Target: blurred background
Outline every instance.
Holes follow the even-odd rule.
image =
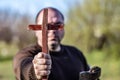
[[[27,46],[27,45],[35,43],[36,39],[32,31],[27,30],[27,26],[30,24],[34,24],[35,17],[38,11],[44,7],[52,6],[60,10],[64,15],[66,20],[65,21],[65,31],[66,29],[65,37],[62,42],[64,44],[76,46],[78,48],[83,52],[90,66],[94,66],[96,65],[101,67],[102,69],[101,80],[120,80],[120,0],[23,0],[0,0],[0,80],[15,80],[13,71],[12,62],[13,56],[22,48]]]

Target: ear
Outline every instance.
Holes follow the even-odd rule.
[[[36,37],[38,38],[39,36],[39,38],[42,37],[42,31],[41,30],[37,30],[35,31],[34,32]]]
[[[37,38],[37,33],[38,32],[34,31],[34,34]]]

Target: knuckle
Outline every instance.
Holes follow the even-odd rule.
[[[51,65],[41,65],[40,67],[39,65],[39,70],[50,70],[51,69]],[[38,67],[37,66],[37,68],[38,68]]]
[[[40,70],[40,75],[42,76],[47,75],[47,71],[46,70],[42,70],[41,72]]]
[[[33,58],[32,63],[35,63],[35,60]]]
[[[39,59],[38,61],[37,59],[37,64],[40,65],[46,64],[46,59]]]
[[[41,65],[40,68],[41,70],[45,70],[45,65]]]
[[[43,55],[40,51],[37,55],[37,58],[41,58]]]
[[[49,65],[49,69],[53,68],[51,67],[53,66]]]
[[[46,64],[50,65],[52,63],[51,59],[47,59],[46,62]]]
[[[48,75],[52,72],[49,70],[47,74]]]
[[[50,59],[50,54],[44,53],[44,58],[49,59]]]
[[[51,57],[49,53],[48,55],[47,53],[46,58],[50,59]]]
[[[46,59],[43,59],[43,60],[44,65],[47,61]]]
[[[44,65],[43,68],[44,66],[44,70],[48,70],[49,69],[49,65]]]
[[[36,65],[34,65],[34,69],[38,69],[38,66]]]
[[[36,75],[37,79],[41,79],[40,80],[42,79],[42,76],[38,75]]]
[[[37,57],[37,55],[35,55],[34,58],[35,60]]]
[[[36,76],[43,76],[48,75],[52,72],[49,70],[36,70],[35,72]]]

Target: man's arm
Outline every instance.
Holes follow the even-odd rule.
[[[36,77],[34,73],[34,70],[32,62],[33,58],[32,55],[22,52],[19,52],[19,53],[15,55],[13,62],[13,64],[15,75],[17,80],[34,80],[31,78],[35,78],[33,79],[36,80]]]
[[[21,51],[17,54],[16,55],[14,58],[13,62],[14,66],[14,70],[15,74],[17,80],[34,80],[41,79],[43,75],[44,76],[48,76],[50,74],[51,64],[51,59],[50,55],[42,52],[40,52],[36,54],[37,53],[31,53],[35,51],[31,50],[29,51],[25,50],[25,51]]]
[[[84,71],[80,72],[79,80],[101,80],[99,79],[101,75],[101,68],[97,66],[92,67],[89,71]]]

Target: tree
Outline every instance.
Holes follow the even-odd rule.
[[[8,9],[3,9],[5,10],[0,10],[0,40],[7,42],[5,43],[10,43],[14,42],[17,43],[19,48],[23,48],[25,46],[29,44],[33,41],[34,41],[33,34],[33,33],[27,30],[27,26],[34,21],[32,21],[32,17],[30,17],[30,15],[26,13],[27,14],[22,14],[22,15],[19,13],[15,11],[11,11]]]
[[[119,28],[120,22],[119,24],[120,18],[120,0],[84,0],[84,2],[82,4],[76,3],[76,7],[75,5],[72,9],[70,9],[68,13],[68,17],[67,21],[66,28],[68,31],[68,33],[66,33],[66,36],[63,42],[65,42],[69,44],[72,44],[82,49],[84,53],[85,52],[89,52],[92,51],[96,49],[103,50],[107,49],[108,53],[109,51],[114,54],[119,54],[120,50],[118,49],[120,42],[119,43],[120,37],[120,26]],[[71,40],[71,36],[75,36],[72,38]],[[69,40],[69,41],[67,40],[68,38]]]

